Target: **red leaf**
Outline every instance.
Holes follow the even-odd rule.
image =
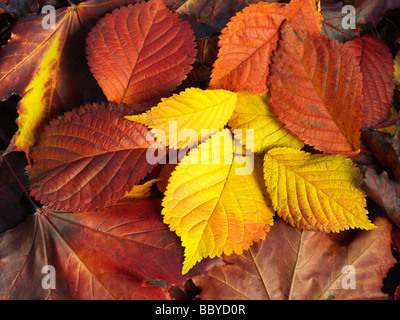
[[[40,209],[16,228],[0,235],[0,299],[162,299],[169,298],[168,294],[163,288],[147,285],[147,280],[160,279],[182,286],[188,277],[184,277],[179,273],[183,255],[179,240],[162,221],[160,199],[152,200],[139,200],[123,201],[109,207],[93,212],[75,214],[55,212],[48,209]],[[56,272],[55,289],[41,287],[44,275],[41,270],[46,265],[54,266]],[[215,263],[205,264],[191,275],[202,273]]]
[[[222,31],[218,45],[221,47],[218,53],[218,58],[215,62],[211,77],[210,89],[223,89],[237,91],[247,90],[254,94],[268,91],[267,80],[272,53],[276,50],[280,34],[280,27],[285,20],[290,21],[295,29],[319,32],[321,28],[320,22],[322,15],[317,9],[316,0],[291,0],[289,5],[283,4],[260,2],[249,6],[234,16]]]
[[[283,36],[272,65],[269,79],[271,96],[270,103],[274,108],[279,120],[285,124],[289,131],[317,149],[324,152],[333,154],[340,153],[347,155],[354,155],[359,152],[361,119],[363,105],[362,96],[362,79],[356,58],[344,46],[334,39],[330,40],[326,37],[316,33],[312,34],[294,30],[286,22],[283,28]]]
[[[142,110],[157,103],[160,98],[167,96],[186,78],[186,74],[191,68],[191,64],[194,60],[195,49],[194,37],[188,23],[180,19],[177,14],[166,8],[163,0],[155,0],[150,2],[131,5],[117,9],[107,16],[91,31],[87,40],[87,50],[88,62],[92,72],[103,90],[109,101],[123,102],[136,110]]]
[[[54,210],[79,211],[92,210],[111,204],[120,199],[141,179],[152,169],[153,165],[148,162],[146,156],[147,149],[153,142],[146,141],[147,128],[140,124],[124,119],[128,108],[119,107],[113,103],[106,105],[88,105],[72,111],[51,122],[41,137],[39,145],[32,153],[33,165],[29,170],[29,177],[31,181],[31,195]]]
[[[394,66],[392,56],[386,44],[380,39],[372,35],[364,35],[363,37],[355,39],[344,44],[348,50],[353,52],[359,62],[360,67],[363,78],[363,97],[365,106],[362,117],[362,126],[367,127],[372,127],[387,119],[393,103],[393,91],[395,87],[394,76]]]

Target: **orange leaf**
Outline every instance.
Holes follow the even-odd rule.
[[[289,5],[263,2],[249,6],[232,18],[224,30],[223,28],[219,43],[221,48],[218,54],[218,58],[215,63],[209,88],[239,91],[246,89],[255,94],[268,91],[266,83],[272,53],[276,48],[280,35],[280,26],[286,20],[291,20],[295,29],[319,32],[321,29],[322,16],[318,10],[314,0],[292,0]]]
[[[344,46],[334,39],[330,40],[324,36],[295,30],[287,23],[283,28],[283,37],[271,68],[270,85],[271,96],[270,103],[273,107],[280,121],[284,123],[291,132],[307,143],[324,152],[334,154],[341,153],[347,155],[356,155],[359,151],[361,119],[363,105],[362,94],[362,78],[357,60]]]
[[[112,14],[107,15],[91,32],[87,40],[87,47],[88,61],[90,68],[103,90],[109,101],[123,102],[136,110],[143,110],[157,103],[160,98],[167,96],[186,78],[186,74],[191,68],[191,64],[194,60],[195,48],[194,36],[187,22],[180,19],[178,15],[167,9],[164,0],[157,0],[133,5],[114,10]]]

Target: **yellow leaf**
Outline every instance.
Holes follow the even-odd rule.
[[[25,94],[20,102],[18,111],[19,115],[18,122],[19,130],[17,134],[15,143],[18,150],[22,150],[29,154],[30,149],[35,143],[36,136],[35,133],[44,120],[47,118],[50,111],[50,102],[52,98],[51,92],[54,88],[55,82],[55,77],[60,61],[61,46],[60,39],[60,33],[54,39],[43,59],[37,71],[34,75],[31,81],[25,90]]]
[[[264,157],[264,175],[266,186],[274,208],[279,216],[293,226],[301,230],[323,230],[329,232],[337,232],[351,228],[359,228],[369,230],[376,228],[367,217],[368,212],[365,208],[366,204],[365,193],[358,187],[362,182],[362,176],[351,160],[342,155],[332,155],[312,154],[291,148],[276,148],[269,151]]]
[[[223,128],[227,123],[236,105],[237,99],[236,93],[225,90],[202,90],[198,88],[189,88],[179,94],[175,94],[171,97],[162,99],[160,103],[145,113],[138,115],[126,117],[127,119],[138,122],[147,126],[152,129],[154,134],[161,143],[158,129],[165,134],[166,145],[174,149],[187,147],[191,147],[199,142],[202,136],[208,136]],[[193,132],[193,136],[187,135],[187,128]]]
[[[263,195],[256,175],[262,175],[262,172],[253,171],[254,158],[248,155],[244,156],[234,153],[234,142],[230,130],[225,129],[211,137],[197,148],[192,150],[177,166],[175,171],[171,174],[163,202],[163,207],[164,222],[180,237],[185,248],[185,258],[182,271],[183,275],[204,257],[214,257],[222,254],[241,253],[255,241],[263,239],[273,222],[273,216],[274,212]]]
[[[127,192],[124,197],[126,199],[146,199],[150,197],[151,193],[151,188],[153,184],[159,180],[160,179],[153,179],[151,180],[146,182],[140,185],[135,185],[130,192]]]
[[[282,123],[278,121],[276,116],[273,112],[268,102],[269,96],[265,93],[254,95],[246,90],[237,93],[237,105],[228,124],[233,129],[242,129],[242,138],[240,142],[255,153],[261,153],[275,147],[290,147],[300,149],[304,146],[303,142],[287,130]],[[246,134],[246,130],[254,130],[253,139]]]

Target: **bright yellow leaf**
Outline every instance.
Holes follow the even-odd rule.
[[[300,150],[304,145],[302,141],[288,131],[281,122],[279,122],[268,102],[268,93],[263,93],[254,95],[246,90],[237,93],[237,105],[228,124],[233,129],[242,129],[242,135],[241,143],[251,150],[256,153],[261,153],[275,147],[292,147]],[[253,130],[253,135],[247,135],[245,130]]]
[[[171,174],[163,202],[163,207],[164,222],[180,237],[185,248],[185,258],[182,271],[183,275],[199,261],[206,257],[214,257],[222,254],[241,253],[255,241],[263,239],[273,222],[273,211],[263,194],[257,176],[262,176],[262,172],[253,171],[254,158],[250,155],[243,156],[234,153],[234,142],[230,130],[225,129],[211,137],[197,148],[192,150],[177,166],[175,171]]]
[[[293,226],[301,230],[324,230],[328,232],[337,232],[351,228],[359,228],[369,230],[376,228],[367,217],[368,212],[365,208],[366,204],[365,193],[358,187],[362,182],[362,176],[351,160],[342,155],[334,155],[312,154],[291,148],[276,148],[269,151],[264,157],[264,175],[266,186],[274,208],[279,216]]]
[[[184,91],[167,98],[163,98],[161,102],[150,110],[143,114],[126,117],[127,119],[141,123],[152,129],[158,141],[162,143],[164,138],[168,146],[173,149],[188,147],[192,147],[200,141],[202,136],[207,137],[223,128],[227,123],[232,114],[237,102],[237,98],[236,93],[225,90],[204,90],[197,88],[189,88]],[[161,139],[160,134],[160,130],[166,136]]]
[[[30,149],[35,143],[36,136],[35,134],[38,128],[47,117],[50,109],[52,97],[51,93],[55,86],[57,70],[59,66],[61,50],[62,46],[60,42],[60,33],[54,39],[43,59],[37,71],[34,75],[31,81],[25,90],[25,94],[20,102],[20,106],[18,111],[19,115],[18,122],[19,130],[16,136],[16,145],[18,150],[22,150],[29,154]]]

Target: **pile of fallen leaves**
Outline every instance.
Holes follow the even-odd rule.
[[[400,243],[400,94],[400,3],[396,1],[364,0],[352,1],[326,0],[257,1],[205,0],[168,1],[104,0],[70,1],[1,0],[0,21],[0,167],[0,299],[400,299],[399,247]],[[56,7],[56,28],[43,28],[41,9],[47,3]],[[355,7],[357,29],[343,29],[342,20],[348,17],[344,5]],[[55,286],[42,286],[48,265],[56,270]],[[348,266],[354,267],[355,287],[343,287]]]

